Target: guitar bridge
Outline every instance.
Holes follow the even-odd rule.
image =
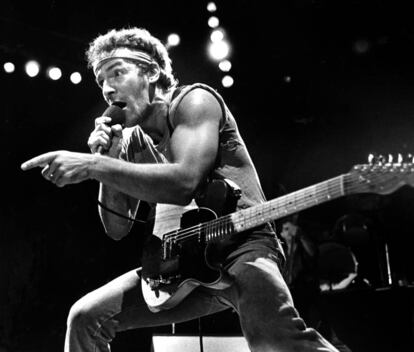
[[[166,278],[160,276],[160,277],[155,279],[153,278],[146,278],[145,280],[146,282],[152,290],[157,290],[160,286],[164,285],[168,285],[172,284],[175,280],[177,280],[181,278],[181,276],[182,275],[178,274],[174,276],[170,276]]]

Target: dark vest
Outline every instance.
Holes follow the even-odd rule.
[[[168,116],[171,129],[174,129],[173,121],[178,106],[182,100],[188,93],[194,89],[201,88],[206,90],[213,94],[217,99],[222,109],[222,121],[220,127],[218,153],[215,166],[210,175],[214,178],[226,178],[231,180],[237,184],[242,190],[242,196],[238,203],[238,209],[246,208],[265,201],[265,197],[262,190],[258,176],[250,156],[243,140],[239,133],[237,125],[233,116],[224,102],[223,98],[212,88],[203,84],[199,83],[178,88],[172,95]]]

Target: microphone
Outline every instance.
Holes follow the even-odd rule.
[[[123,128],[126,119],[125,112],[126,111],[122,109],[126,106],[126,103],[122,102],[114,102],[103,112],[102,116],[106,116],[111,118],[111,120],[108,124],[108,126],[112,126],[117,124],[121,124]],[[99,145],[96,153],[102,154],[103,152],[103,146]]]

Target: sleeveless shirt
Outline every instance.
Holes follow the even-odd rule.
[[[143,132],[139,126],[123,129],[123,146],[120,158],[127,161],[137,163],[168,163],[170,158],[169,141],[174,129],[174,117],[180,103],[187,94],[195,89],[201,88],[211,93],[218,101],[222,111],[222,115],[219,132],[219,143],[216,161],[210,176],[214,178],[229,179],[238,185],[241,189],[241,197],[237,204],[237,210],[243,209],[264,202],[265,199],[256,170],[238,129],[235,119],[219,93],[210,86],[200,83],[179,87],[167,95],[165,114],[169,128],[169,132],[158,145],[154,145],[151,138]],[[186,207],[168,204],[158,204],[154,206],[156,212],[153,233],[160,236],[168,231],[179,228],[179,216],[186,211],[196,207],[194,200]],[[266,224],[262,230],[275,235],[270,225]],[[175,224],[166,223],[175,216]]]

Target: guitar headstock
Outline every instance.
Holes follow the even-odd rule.
[[[414,165],[412,157],[411,157],[405,162],[400,154],[397,161],[398,162],[392,162],[392,157],[389,156],[388,160],[382,157],[376,158],[370,155],[368,164],[364,164],[356,165],[351,169],[348,182],[345,182],[347,193],[367,193],[388,194],[393,192],[403,186],[406,185],[414,186]]]

